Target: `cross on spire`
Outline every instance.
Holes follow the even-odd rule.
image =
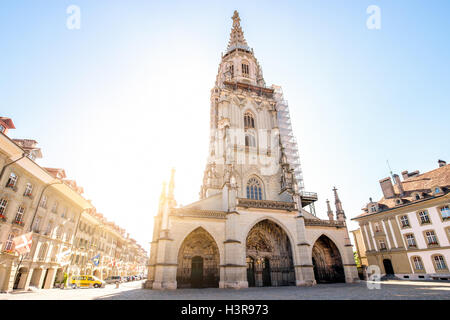
[[[229,43],[227,49],[228,52],[236,48],[241,48],[250,51],[250,49],[244,37],[244,35],[240,24],[240,20],[239,13],[235,10],[232,18],[233,22],[233,26],[230,34],[230,38]]]

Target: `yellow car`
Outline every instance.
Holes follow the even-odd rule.
[[[72,276],[69,285],[74,289],[82,287],[87,288],[93,287],[96,288],[100,288],[105,286],[105,282],[101,280],[94,276],[86,275],[79,275],[75,276]]]

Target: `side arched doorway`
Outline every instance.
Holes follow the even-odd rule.
[[[194,288],[219,287],[219,251],[216,242],[208,232],[202,228],[197,228],[186,237],[180,248],[178,256],[177,281],[177,288]]]
[[[255,225],[250,231],[246,239],[247,271],[247,279],[249,287],[254,286],[260,287],[263,286],[282,286],[295,285],[295,276],[291,246],[288,236],[280,226],[269,220],[263,220]]]
[[[315,279],[317,283],[330,283],[345,282],[345,275],[342,261],[341,256],[337,247],[332,240],[330,240],[327,236],[323,235],[318,238],[313,247],[312,252],[312,257],[313,267]]]

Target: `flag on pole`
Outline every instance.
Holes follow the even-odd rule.
[[[25,254],[31,251],[32,239],[32,232],[28,232],[30,233],[23,234],[12,239],[14,246],[14,250],[20,254]]]
[[[69,249],[65,249],[67,250],[63,250],[60,254],[57,255],[58,263],[62,266],[68,265],[70,262],[70,258],[71,250]]]
[[[91,259],[91,261],[95,264],[93,265],[98,266],[100,262],[100,254],[97,254],[96,256]]]

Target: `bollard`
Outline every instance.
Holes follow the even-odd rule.
[[[117,290],[119,287],[119,283],[120,282],[116,281],[116,286]]]

